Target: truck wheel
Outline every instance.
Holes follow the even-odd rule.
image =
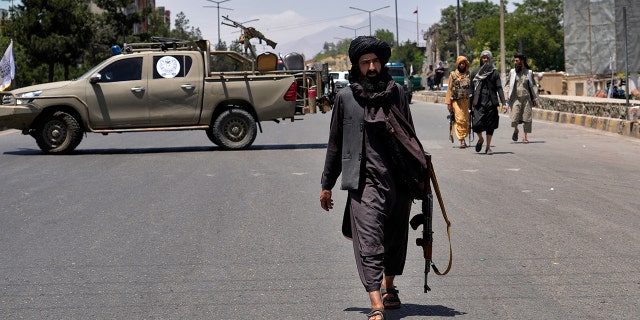
[[[79,144],[83,137],[81,127],[76,117],[66,112],[61,111],[57,111],[46,117],[39,122],[33,134],[37,144],[42,151],[48,154],[70,154]]]
[[[257,135],[256,123],[253,117],[246,110],[235,108],[223,112],[216,118],[211,128],[210,127],[211,133],[209,135],[211,141],[226,149],[244,149],[249,147],[254,141]]]
[[[221,144],[219,140],[217,139],[213,133],[212,127],[210,127],[210,128],[206,130],[207,137],[208,137],[210,141],[214,143],[215,145],[220,146]]]

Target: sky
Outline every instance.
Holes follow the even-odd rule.
[[[396,4],[397,2],[398,36],[400,43],[410,40],[423,42],[421,34],[433,24],[439,21],[441,9],[457,4],[457,0],[353,0],[349,1],[339,0],[226,0],[216,0],[219,4],[210,0],[156,0],[156,7],[162,6],[171,11],[172,23],[179,12],[183,12],[188,20],[190,26],[199,28],[204,38],[216,43],[218,39],[218,5],[221,23],[224,15],[240,23],[248,21],[245,26],[254,28],[263,33],[265,37],[278,43],[275,49],[267,47],[265,43],[259,44],[257,40],[252,40],[258,53],[268,51],[279,53],[298,52],[305,54],[307,59],[321,51],[325,42],[336,43],[342,39],[363,35],[369,35],[369,11],[371,11],[371,33],[378,29],[386,29],[396,34]],[[239,37],[239,30],[230,26],[220,25],[220,40],[228,44]],[[489,0],[499,5],[500,0]],[[507,9],[512,12],[511,4]]]
[[[189,21],[189,26],[200,28],[203,38],[215,43],[218,39],[218,7],[221,23],[224,15],[240,23],[247,22],[245,26],[254,28],[263,33],[265,37],[277,43],[276,49],[268,48],[265,43],[260,44],[257,40],[252,40],[258,53],[266,51],[285,54],[289,52],[299,52],[305,54],[305,58],[311,58],[321,50],[325,42],[336,43],[342,39],[363,35],[368,35],[378,29],[387,29],[396,35],[396,5],[397,3],[398,39],[402,43],[408,40],[413,42],[418,41],[423,45],[422,32],[440,20],[440,13],[443,8],[456,5],[458,0],[280,0],[156,0],[156,7],[163,6],[171,12],[172,24],[178,12],[183,12]],[[230,26],[220,25],[220,40],[229,44],[240,36],[239,30]],[[9,7],[11,0],[0,0],[0,9]],[[371,26],[369,26],[369,15],[367,11],[371,11]],[[513,11],[513,5],[509,5],[506,10]],[[500,0],[488,0],[499,5]],[[511,0],[507,2],[521,2],[518,0]],[[22,1],[15,0],[14,5]],[[485,0],[468,0],[472,2]]]

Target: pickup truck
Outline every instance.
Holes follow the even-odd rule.
[[[295,115],[315,113],[316,97],[323,113],[330,110],[331,101],[324,91],[322,71],[256,71],[256,61],[234,51],[211,51],[209,41],[201,40],[194,42],[156,42],[128,44],[122,50],[74,80],[48,83],[1,92],[0,121],[8,128],[18,129],[34,138],[39,148],[46,154],[71,154],[87,132],[106,134],[129,132],[187,130],[204,130],[211,141],[224,149],[246,149],[254,142],[261,121],[294,120]]]

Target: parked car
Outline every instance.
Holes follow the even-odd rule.
[[[335,88],[336,92],[345,87],[349,85],[349,81],[348,78],[349,72],[347,71],[333,71],[329,73],[330,75],[333,79],[335,86]]]

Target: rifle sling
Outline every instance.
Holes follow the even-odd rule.
[[[449,261],[448,265],[445,271],[441,273],[434,264],[432,264],[434,272],[438,275],[446,275],[450,270],[452,266],[452,257],[451,234],[451,230],[450,232],[451,223],[448,218],[446,212],[444,204],[439,187],[433,166],[430,162],[429,168],[430,174],[435,193],[437,197],[440,208],[441,208],[442,214],[447,226],[447,233],[448,237],[450,254]]]

